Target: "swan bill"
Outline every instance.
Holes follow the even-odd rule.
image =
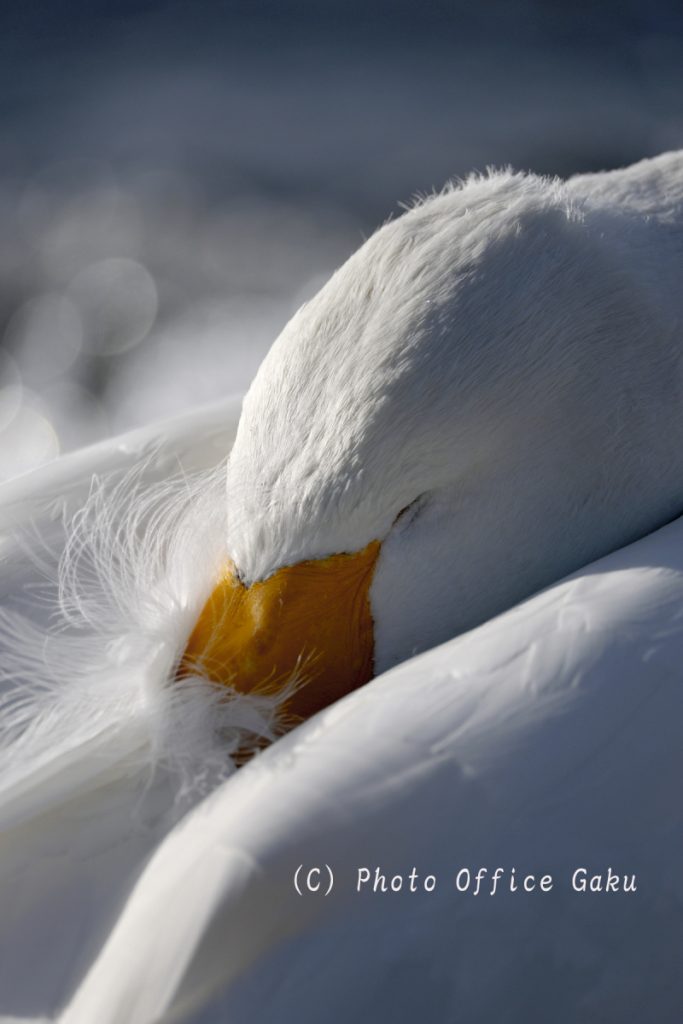
[[[190,637],[181,662],[179,676],[197,672],[217,683],[228,685],[243,693],[276,694],[297,681],[283,708],[293,722],[307,718],[373,678],[374,629],[369,592],[381,542],[373,541],[359,552],[306,561],[281,568],[267,578],[245,587],[233,565],[229,563],[203,608]]]

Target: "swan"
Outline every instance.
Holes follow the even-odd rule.
[[[35,768],[35,751],[0,800],[12,864],[0,879],[11,912],[0,942],[6,961],[0,1009],[24,1019],[57,1014],[64,1024],[166,1020],[409,1019],[621,1019],[640,1001],[661,1021],[675,1018],[680,892],[672,851],[683,835],[675,794],[683,758],[676,738],[682,698],[676,668],[683,652],[681,524],[672,520],[683,509],[680,275],[683,154],[668,154],[621,171],[557,181],[506,172],[471,178],[421,202],[379,230],[283,330],[238,411],[233,403],[72,457],[6,487],[1,505],[9,593],[32,564],[10,530],[30,513],[44,537],[63,538],[56,502],[80,504],[93,476],[146,459],[144,478],[163,477],[177,459],[188,472],[211,468],[229,448],[227,477],[210,492],[225,513],[196,545],[197,519],[175,531],[172,584],[146,574],[124,646],[107,633],[111,673],[126,699],[144,691],[133,737],[130,708],[115,706],[74,744]],[[188,807],[167,799],[168,772],[155,782],[133,839],[127,815],[142,799],[133,784],[139,727],[178,746],[211,743],[194,672],[223,684],[244,724],[268,709],[307,721]],[[453,886],[458,870],[556,875],[550,899],[514,903],[510,891],[483,906]],[[639,892],[604,909],[568,882],[576,869],[638,875]],[[437,888],[387,898],[355,889],[359,870],[405,878],[413,868]],[[299,865],[336,874],[330,899],[297,893],[292,881]],[[183,713],[158,731],[161,682]],[[36,969],[29,954],[37,927],[47,936],[49,969]],[[84,832],[82,861],[68,850],[75,820]],[[38,853],[23,876],[17,864],[38,846]],[[253,730],[272,739],[269,716]]]
[[[305,716],[403,660],[478,625],[554,580],[652,530],[683,511],[682,318],[681,156],[674,153],[620,173],[564,183],[511,172],[474,177],[423,201],[376,232],[290,321],[262,363],[245,401],[227,471],[228,566],[190,643],[189,658],[205,658],[211,677],[248,689],[292,673],[305,653],[315,657],[288,708]],[[227,632],[222,621],[240,623]]]

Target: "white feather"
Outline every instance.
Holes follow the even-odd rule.
[[[379,671],[476,625],[556,579],[663,524],[683,509],[683,306],[679,269],[683,263],[683,152],[644,161],[624,171],[565,182],[507,171],[472,177],[422,201],[375,233],[291,320],[266,356],[247,396],[228,467],[229,554],[247,579],[258,579],[297,560],[362,549],[370,540],[383,540],[370,594],[375,624],[375,663]]]
[[[224,466],[194,479],[180,478],[145,486],[145,463],[115,480],[93,479],[89,499],[67,529],[67,541],[56,568],[56,603],[47,609],[51,623],[47,632],[16,613],[1,614],[4,692],[0,706],[0,825],[37,813],[79,789],[96,789],[113,778],[138,772],[149,781],[159,769],[176,776],[180,790],[197,785],[206,776],[230,771],[230,754],[246,743],[246,734],[273,739],[278,701],[274,698],[246,697],[230,689],[221,690],[198,677],[173,685],[178,662],[200,609],[224,561],[225,503],[223,496]],[[51,552],[42,552],[42,571]]]
[[[234,405],[222,408],[223,424],[214,424],[212,411],[186,418],[160,441],[150,429],[65,460],[58,475],[52,466],[5,488],[0,510],[0,540],[6,592],[0,610],[0,839],[0,1010],[54,1009],[73,987],[83,957],[102,941],[108,917],[155,844],[188,809],[234,771],[236,752],[243,758],[282,731],[279,709],[289,690],[276,697],[245,696],[228,687],[219,688],[197,675],[175,680],[179,658],[202,605],[225,559],[224,459],[204,469],[212,431],[223,434]],[[42,934],[50,935],[50,955],[38,973],[32,968]],[[92,461],[106,468],[103,475],[87,472]]]

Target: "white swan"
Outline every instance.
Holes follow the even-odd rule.
[[[497,174],[469,181],[424,202],[378,231],[289,323],[261,366],[247,397],[228,467],[228,549],[232,565],[191,644],[192,663],[203,658],[211,677],[248,689],[293,671],[306,653],[316,656],[290,709],[308,715],[372,676],[406,658],[486,620],[546,584],[654,528],[683,510],[683,445],[680,269],[682,262],[680,155],[673,154],[613,176],[614,198],[602,178],[576,179],[568,185],[527,175]],[[219,625],[227,620],[237,624],[229,636]]]
[[[683,822],[674,802],[683,756],[676,738],[683,697],[675,668],[682,652],[680,524],[676,523],[461,638],[407,663],[294,732],[229,780],[170,835],[148,867],[99,956],[81,954],[90,971],[62,1016],[64,1021],[349,1019],[485,1019],[621,1019],[638,1000],[659,1020],[674,1019],[678,883],[669,844],[681,841]],[[370,605],[373,670],[379,672],[480,622],[591,559],[657,527],[683,509],[680,265],[683,156],[673,153],[622,172],[552,183],[530,176],[492,175],[430,199],[377,233],[283,332],[247,395],[228,469],[228,576],[219,586],[237,592],[255,623],[248,595],[296,564],[317,565],[333,590],[341,559],[376,544],[362,597]],[[447,882],[456,867],[499,867],[557,875],[548,901],[466,900]],[[584,864],[639,874],[643,888],[606,909],[561,888],[560,878]],[[353,870],[364,865],[440,877],[437,892],[386,898],[353,892]],[[293,871],[302,862],[334,865],[338,883],[330,899],[296,896]],[[249,690],[258,679],[239,660],[263,639],[262,622],[252,636],[213,660],[216,674]],[[194,579],[169,645],[179,655],[212,579]],[[279,677],[294,669],[301,647],[287,628],[284,651],[277,638],[267,652]],[[325,583],[303,615],[309,644],[330,609],[319,601]],[[306,687],[319,689],[331,667],[316,650]],[[53,1013],[67,992],[57,985],[35,1008]],[[87,479],[91,467],[74,460],[60,481]],[[200,422],[185,434],[192,452],[206,450]],[[258,605],[287,627],[278,600]],[[35,481],[43,502],[57,468]]]

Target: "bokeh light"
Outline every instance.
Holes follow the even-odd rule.
[[[60,449],[58,437],[52,423],[39,411],[23,401],[15,415],[0,433],[0,480],[9,479],[21,473],[39,466],[49,461],[57,455]]]
[[[75,277],[69,288],[69,295],[78,307],[83,321],[85,341],[98,355],[113,355],[127,352],[144,339],[154,323],[158,306],[156,286],[149,272],[138,262],[125,258],[109,258],[90,265]]]
[[[65,296],[54,293],[47,293],[28,300],[13,314],[6,329],[4,341],[6,350],[13,353],[20,369],[22,378],[33,387],[43,386],[55,378],[68,372],[79,354],[83,340],[83,323],[77,307]]]
[[[579,6],[530,0],[417,4],[410,0],[242,2],[147,5],[77,1],[66,20],[56,4],[14,13],[0,37],[0,390],[0,450],[15,449],[2,472],[23,471],[56,454],[246,388],[271,343],[292,313],[369,234],[413,196],[492,163],[563,175],[618,166],[683,144],[683,8],[672,0],[632,0]]]

